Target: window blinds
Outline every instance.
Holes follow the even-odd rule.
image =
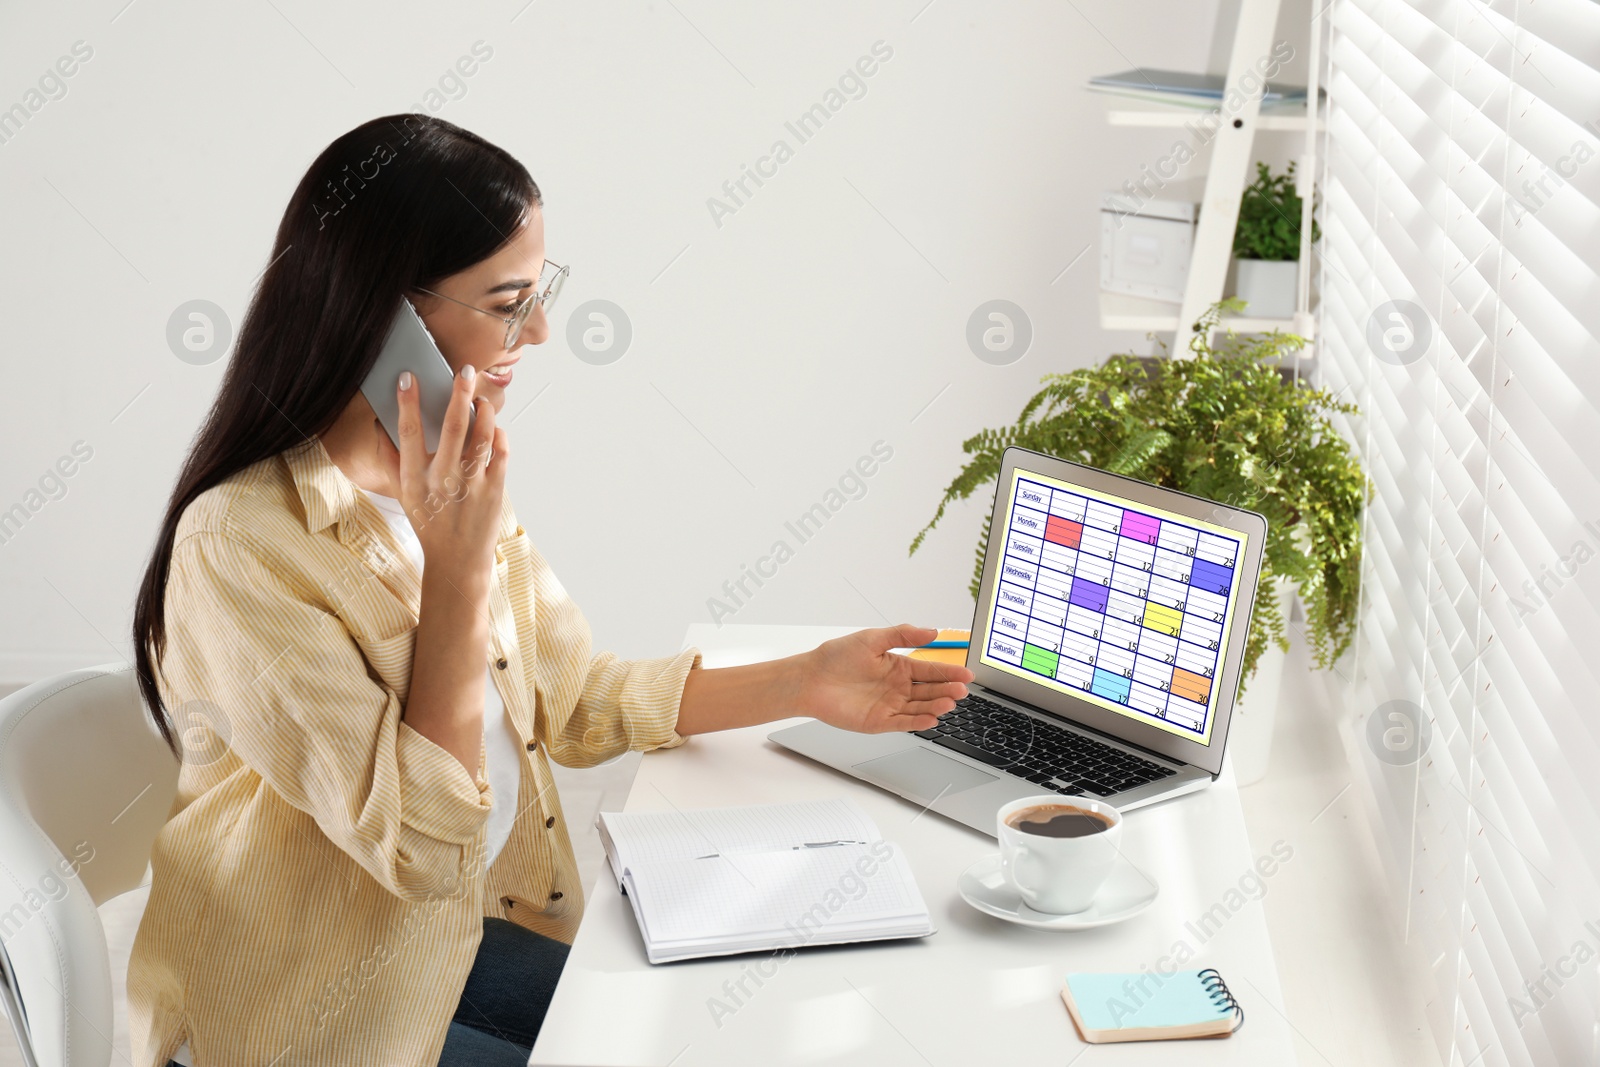
[[[1357,402],[1362,414],[1341,427],[1360,448],[1375,489],[1366,520],[1360,631],[1341,696],[1358,727],[1349,736],[1401,911],[1398,928],[1432,975],[1428,1012],[1445,1064],[1600,1064],[1600,416],[1600,3],[1584,0],[1335,0],[1324,11],[1328,117],[1322,181],[1321,383]]]

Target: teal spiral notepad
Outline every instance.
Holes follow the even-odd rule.
[[[1197,971],[1180,971],[1168,976],[1153,972],[1126,974],[1068,973],[1061,995],[1084,1041],[1092,1043],[1227,1036],[1243,1025],[1244,1013],[1216,969],[1209,968]]]

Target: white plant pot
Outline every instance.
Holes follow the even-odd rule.
[[[1268,261],[1252,259],[1237,259],[1235,295],[1246,302],[1245,315],[1254,318],[1291,318],[1296,309],[1299,265],[1297,261]]]
[[[1255,674],[1249,679],[1244,696],[1234,704],[1228,736],[1228,758],[1232,760],[1236,784],[1242,786],[1260,781],[1267,773],[1287,654],[1270,643],[1259,658]],[[1289,619],[1295,588],[1289,579],[1278,578],[1273,589],[1262,589],[1261,596],[1276,595],[1285,623]]]

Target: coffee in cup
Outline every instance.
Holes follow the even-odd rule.
[[[1110,818],[1097,812],[1068,803],[1047,803],[1021,809],[1011,815],[1007,821],[1009,825],[1026,833],[1053,838],[1076,838],[1109,830],[1113,824]]]
[[[1097,798],[1048,795],[1018,799],[1000,808],[997,819],[1002,871],[1031,910],[1054,914],[1070,914],[1087,909],[1106,880],[1118,856],[1122,819],[1117,809]]]

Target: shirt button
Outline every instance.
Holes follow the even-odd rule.
[[[529,740],[526,745],[527,750],[531,752],[536,750],[538,745],[537,740]]]
[[[507,669],[508,661],[506,658],[502,657],[497,660],[496,665],[498,669],[503,670]]]
[[[553,891],[550,895],[550,900],[555,901],[560,900],[563,896],[562,891]]]
[[[555,822],[554,816],[551,816],[546,819],[545,825],[547,829],[552,828]]]

